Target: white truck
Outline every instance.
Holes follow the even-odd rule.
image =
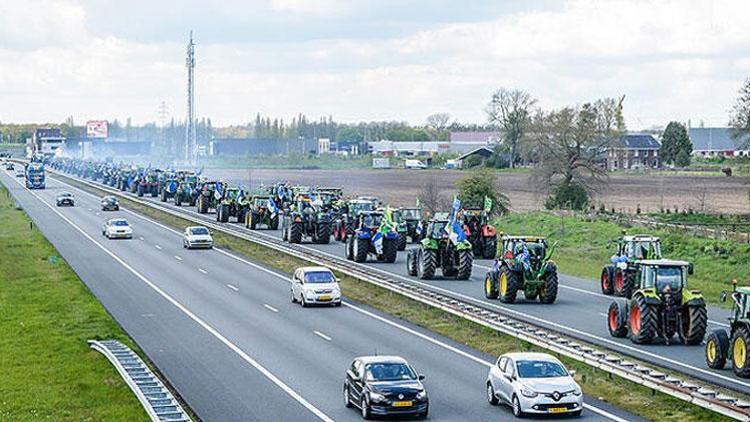
[[[407,169],[427,169],[427,165],[423,162],[419,160],[410,159],[406,159],[404,163],[404,168]]]

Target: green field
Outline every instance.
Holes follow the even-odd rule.
[[[148,420],[147,415],[134,395],[105,357],[89,348],[86,341],[90,339],[118,339],[137,350],[124,333],[37,229],[30,229],[29,219],[23,212],[15,209],[14,202],[5,188],[0,185],[0,219],[3,223],[0,234],[0,347],[0,420],[26,421],[53,420],[99,421],[104,420],[131,421]]]
[[[614,251],[615,245],[608,243],[620,236],[624,228],[631,234],[645,233],[662,237],[662,253],[667,258],[686,260],[695,263],[695,274],[689,279],[689,285],[702,291],[707,300],[713,304],[718,305],[720,292],[731,288],[731,280],[735,278],[742,284],[750,284],[750,279],[746,278],[750,271],[750,244],[699,237],[684,232],[657,230],[639,227],[627,228],[611,222],[599,221],[589,222],[577,217],[568,216],[562,217],[545,212],[517,213],[499,218],[495,223],[498,230],[510,234],[542,235],[547,237],[552,241],[559,241],[553,259],[558,263],[561,273],[594,279],[597,284],[603,267],[609,260]]]

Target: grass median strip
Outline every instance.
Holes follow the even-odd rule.
[[[511,336],[503,334],[435,308],[428,306],[382,288],[346,275],[338,274],[344,295],[348,298],[423,327],[480,351],[495,356],[509,351],[526,350],[541,350]],[[673,398],[617,377],[610,377],[607,373],[570,359],[562,358],[570,368],[577,370],[576,377],[585,392],[649,420],[701,421],[706,420],[730,420],[700,407]],[[288,273],[307,262],[245,240],[217,231],[214,236],[215,246],[239,253],[263,265]],[[195,223],[122,198],[123,206],[159,221],[180,231],[185,227]],[[102,192],[67,177],[65,181],[99,196]]]
[[[113,366],[99,353],[90,349],[86,341],[90,339],[117,339],[137,350],[132,342],[38,230],[30,228],[28,216],[13,206],[15,202],[6,189],[0,185],[0,219],[3,223],[0,235],[0,348],[0,420],[28,421],[35,420],[148,420],[147,415],[132,392],[122,380]]]

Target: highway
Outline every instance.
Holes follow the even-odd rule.
[[[584,341],[614,350],[629,356],[686,374],[693,377],[744,393],[750,393],[750,380],[738,378],[730,369],[720,370],[709,369],[705,363],[702,345],[688,346],[674,343],[670,344],[635,345],[627,339],[612,338],[609,334],[606,323],[606,312],[612,300],[622,300],[601,294],[597,281],[561,274],[558,298],[554,305],[542,305],[537,301],[527,302],[519,298],[515,304],[507,305],[495,300],[489,300],[484,297],[483,286],[484,275],[492,264],[492,260],[475,260],[472,278],[466,282],[449,279],[421,280],[407,275],[405,265],[406,252],[400,252],[396,263],[390,264],[374,262],[363,264],[387,271],[402,279],[469,302],[496,310],[501,310],[514,317],[570,335]],[[729,310],[708,306],[709,330],[728,327]],[[332,239],[329,245],[305,244],[306,248],[322,251],[333,256],[344,258],[344,245]],[[142,197],[158,204],[190,213],[199,218],[214,219],[214,214],[201,215],[196,212],[194,207],[176,207],[172,202],[162,203],[156,198]],[[257,230],[254,232],[278,239],[281,231]],[[241,224],[228,223],[248,231]],[[565,273],[565,268],[560,268],[561,273]]]
[[[341,388],[345,371],[354,356],[370,354],[398,354],[409,360],[425,376],[431,403],[430,420],[487,420],[512,417],[508,407],[491,407],[484,397],[484,379],[495,357],[485,355],[435,334],[350,301],[340,308],[302,308],[289,302],[288,277],[224,250],[183,250],[179,233],[158,223],[124,209],[118,212],[100,212],[98,198],[48,177],[46,190],[27,191],[13,175],[2,172],[0,178],[47,238],[128,334],[132,337],[202,420],[360,420],[357,411],[343,407]],[[638,420],[634,417],[588,396],[584,420]],[[101,235],[101,224],[110,217],[125,217],[131,222],[136,236],[131,240],[108,240]],[[76,207],[55,208],[54,196],[64,189],[76,194]]]

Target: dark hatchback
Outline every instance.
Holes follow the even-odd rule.
[[[69,206],[74,206],[74,196],[72,193],[68,192],[62,192],[56,196],[56,203],[57,207],[66,205]]]
[[[346,407],[355,407],[359,408],[364,419],[369,419],[373,416],[408,415],[426,419],[429,409],[429,401],[427,393],[423,384],[424,376],[418,375],[410,365],[403,358],[394,356],[367,356],[355,358],[347,372],[343,390],[344,399]]]
[[[107,196],[101,199],[101,210],[104,211],[118,211],[119,209],[119,203],[117,199],[113,196]]]

